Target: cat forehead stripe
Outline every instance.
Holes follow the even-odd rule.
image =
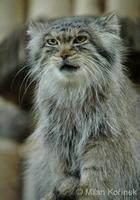
[[[65,30],[65,29],[58,30],[56,29],[52,29],[51,28],[50,33],[46,34],[46,38],[47,36],[50,37],[48,36],[52,37],[51,36],[55,37],[59,39],[66,37],[68,38],[66,39],[71,39],[69,38],[73,39],[71,38],[77,36],[80,34],[84,34],[89,35],[88,31],[87,31],[83,29],[84,30],[79,29],[76,27],[72,28],[70,27]]]
[[[91,18],[83,18],[74,17],[70,18],[65,18],[61,20],[61,19],[53,21],[48,24],[48,26],[62,31],[68,30],[70,28],[80,28],[85,27],[90,23],[92,22],[94,18],[90,19]]]

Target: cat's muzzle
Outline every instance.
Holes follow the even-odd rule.
[[[66,61],[63,61],[63,62],[60,68],[60,71],[64,71],[71,72],[77,71],[80,67],[76,65],[74,65]]]

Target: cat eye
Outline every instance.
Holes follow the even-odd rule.
[[[48,45],[53,46],[58,45],[58,41],[56,39],[52,38],[48,39],[46,41]]]
[[[88,39],[89,38],[85,35],[79,35],[81,36],[77,36],[74,40],[73,43],[76,44],[80,44],[85,43]]]

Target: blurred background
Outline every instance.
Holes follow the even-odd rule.
[[[26,61],[27,56],[25,48],[29,38],[26,35],[28,24],[31,20],[38,21],[45,21],[62,16],[81,15],[94,15],[99,16],[110,11],[117,11],[120,17],[122,28],[121,34],[124,40],[125,45],[129,48],[128,59],[124,62],[129,72],[129,75],[139,93],[140,93],[140,20],[140,0],[0,0],[0,200],[22,200],[22,185],[23,160],[23,156],[26,152],[28,148],[24,142],[33,130],[33,118],[31,112],[34,88],[35,83],[29,78],[28,73],[29,67]],[[136,112],[140,113],[140,104],[136,102]]]

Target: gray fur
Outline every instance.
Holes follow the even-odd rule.
[[[50,200],[61,199],[65,197],[77,198],[79,200],[138,200],[139,187],[140,181],[140,136],[135,123],[135,118],[133,110],[133,103],[130,98],[135,94],[130,82],[125,74],[123,64],[125,51],[120,38],[119,33],[120,29],[116,15],[110,14],[99,18],[85,17],[73,17],[61,19],[44,24],[32,25],[29,29],[28,33],[31,39],[28,45],[30,64],[31,62],[31,73],[37,82],[37,86],[35,96],[35,112],[38,118],[37,128],[30,138],[32,149],[28,156],[27,167],[25,178],[24,200],[38,200],[44,197],[45,200]],[[74,66],[80,66],[80,68],[73,72],[65,71],[61,71],[62,61],[61,55],[65,53],[68,56],[67,61]],[[80,34],[87,34],[88,38],[88,42],[80,45],[74,45],[71,41]],[[49,36],[59,40],[60,44],[54,47],[46,45],[46,41]],[[134,192],[132,195],[124,194],[123,191]],[[113,194],[117,191],[118,195]]]

